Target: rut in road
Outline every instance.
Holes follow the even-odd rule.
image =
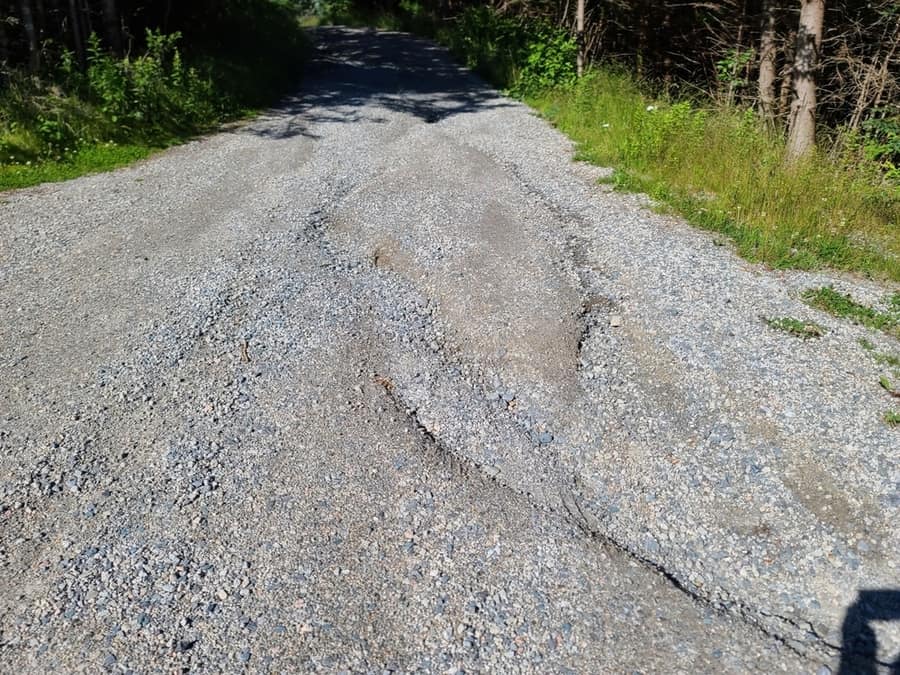
[[[432,44],[399,34],[336,29],[319,31],[317,57],[299,94],[247,126],[174,149],[123,171],[12,193],[0,210],[0,341],[2,503],[0,649],[10,669],[32,672],[90,670],[535,671],[748,672],[809,672],[838,658],[843,615],[860,588],[890,588],[896,581],[900,474],[891,431],[880,425],[876,368],[855,345],[863,330],[817,316],[831,330],[816,345],[772,332],[757,316],[810,313],[796,298],[801,288],[831,280],[866,299],[881,292],[874,285],[807,274],[775,274],[744,264],[705,235],[646,209],[642,199],[605,192],[590,169],[571,163],[571,145],[523,106],[502,97],[459,68]],[[886,663],[900,641],[889,625],[879,628],[877,660]]]

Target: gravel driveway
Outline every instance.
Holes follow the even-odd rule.
[[[642,197],[614,194],[596,182],[601,172],[573,163],[570,144],[543,121],[453,65],[442,49],[401,34],[323,28],[309,75],[296,97],[240,128],[181,146],[124,170],[2,195],[0,215],[0,669],[6,672],[644,672],[838,672],[844,642],[843,672],[884,668],[900,653],[900,436],[880,420],[892,401],[878,385],[879,365],[857,341],[864,336],[882,352],[900,351],[897,341],[812,311],[797,298],[804,288],[829,283],[876,303],[886,290],[854,279],[766,271],[740,260],[711,236],[649,209]],[[821,339],[804,341],[769,328],[763,317],[814,319],[829,330]]]

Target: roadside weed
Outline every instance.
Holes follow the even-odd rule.
[[[900,191],[883,180],[874,162],[857,162],[823,153],[791,166],[785,165],[783,138],[757,121],[752,111],[654,96],[648,87],[619,68],[604,66],[595,68],[575,83],[558,86],[526,97],[527,101],[577,144],[577,156],[600,166],[616,167],[615,185],[618,190],[644,193],[682,215],[692,225],[729,236],[740,256],[776,268],[815,269],[825,267],[855,271],[900,282],[900,230],[895,226],[900,218]]]
[[[848,319],[854,323],[883,331],[891,335],[900,337],[900,304],[896,304],[896,293],[890,300],[890,308],[886,311],[880,311],[866,305],[857,302],[849,295],[842,294],[830,287],[826,287],[808,289],[802,293],[801,297],[809,305],[838,317]]]
[[[880,376],[879,381],[880,385],[890,394],[895,397],[900,398],[900,390],[895,389],[893,385],[889,379],[885,376]]]
[[[814,322],[803,321],[790,317],[783,317],[781,318],[765,318],[767,325],[773,329],[782,331],[799,338],[806,340],[823,336],[827,332],[825,328]]]

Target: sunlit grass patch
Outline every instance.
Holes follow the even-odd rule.
[[[829,286],[818,288],[808,289],[802,293],[802,299],[811,306],[829,313],[840,318],[845,318],[860,325],[879,330],[895,336],[900,337],[900,306],[896,302],[896,294],[890,298],[888,310],[881,311],[855,301],[850,295],[840,293]]]
[[[671,102],[648,97],[630,76],[614,69],[597,69],[574,85],[554,88],[530,97],[528,101],[578,144],[577,158],[617,169],[612,181],[618,189],[645,192],[658,202],[674,209],[696,226],[728,235],[741,256],[779,268],[815,269],[825,267],[859,272],[874,277],[900,281],[900,187],[886,183],[875,165],[855,157],[829,157],[822,154],[792,165],[785,164],[783,139],[760,124],[753,111],[730,108],[705,108],[685,101]]]
[[[99,145],[86,147],[70,155],[63,161],[48,161],[31,164],[0,164],[0,190],[22,188],[42,183],[66,180],[87,174],[111,170],[144,158],[153,152],[153,148],[143,145]]]

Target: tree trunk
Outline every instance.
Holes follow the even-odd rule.
[[[31,0],[22,0],[20,4],[22,16],[22,21],[28,44],[29,58],[29,67],[32,73],[36,73],[40,68],[40,45],[32,7]]]
[[[775,94],[777,53],[776,34],[777,17],[775,0],[764,0],[763,7],[763,16],[759,55],[758,95],[760,116],[770,125],[774,125],[775,113]]]
[[[10,52],[9,49],[9,40],[7,32],[7,23],[6,8],[0,10],[0,66],[4,65],[9,59]],[[2,85],[2,78],[0,78],[0,85]]]
[[[42,45],[46,37],[46,14],[43,0],[34,0],[34,8],[33,8],[35,28],[38,36],[39,43]]]
[[[743,39],[745,34],[746,4],[746,0],[741,4],[740,17],[735,44],[734,57],[734,64],[730,75],[727,96],[727,102],[728,106],[734,105],[741,81],[743,81],[743,77],[739,77],[739,68],[741,68],[740,56],[744,51]],[[746,76],[746,72],[742,75]]]
[[[670,41],[672,26],[672,14],[668,1],[664,5],[663,16],[660,24],[659,37],[661,41],[665,41],[663,50],[662,67],[664,90],[667,95],[670,91],[673,80],[672,66],[673,68],[672,51]]]
[[[103,15],[105,30],[109,46],[118,55],[122,55],[122,40],[121,27],[116,0],[104,0],[103,7]]]
[[[585,0],[577,0],[576,11],[576,30],[577,52],[577,74],[580,78],[584,73],[585,59]]]
[[[86,0],[81,3],[81,21],[83,34],[86,38],[95,33],[92,21],[92,15],[90,3]]]
[[[786,122],[789,121],[793,83],[794,47],[796,40],[796,35],[794,31],[791,31],[784,41],[784,62],[780,71],[780,79],[777,116],[778,120]]]
[[[638,79],[643,79],[645,75],[647,53],[649,49],[650,40],[649,33],[649,16],[651,8],[647,5],[642,3],[634,9],[639,13],[637,24],[637,32],[636,65],[636,72]]]
[[[801,9],[794,62],[793,77],[794,98],[791,113],[788,144],[788,158],[795,159],[811,152],[815,146],[816,108],[816,71],[818,66],[822,37],[825,8],[825,0],[801,0]]]
[[[84,35],[82,31],[80,11],[76,0],[69,0],[69,16],[71,25],[70,29],[72,34],[76,57],[79,63],[83,68],[86,64],[86,55],[84,41]]]
[[[858,94],[855,106],[848,127],[852,130],[858,129],[866,112],[873,108],[879,106],[890,75],[890,65],[900,44],[900,24],[894,30],[890,42],[886,45],[887,53],[883,55],[877,53],[868,69],[862,85]],[[882,56],[880,68],[878,64],[879,56]],[[874,95],[870,95],[870,87],[873,91]]]

